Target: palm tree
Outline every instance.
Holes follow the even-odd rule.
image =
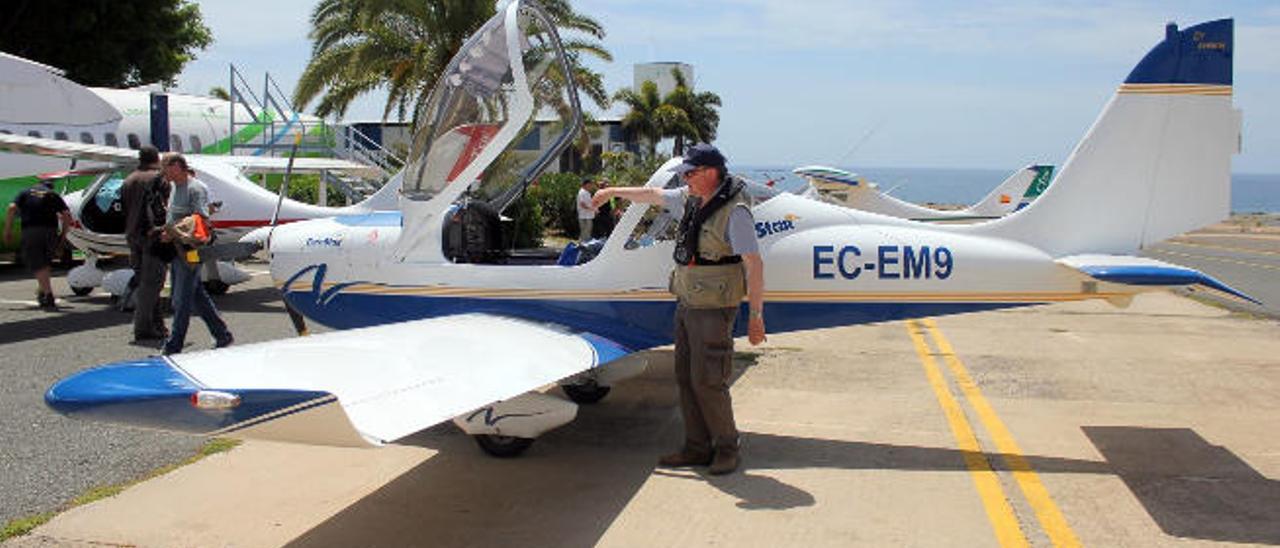
[[[614,100],[624,102],[630,109],[622,120],[622,127],[647,141],[649,159],[655,156],[657,143],[668,136],[675,139],[673,155],[683,155],[686,140],[697,142],[709,142],[715,139],[719,121],[718,108],[721,104],[720,96],[711,92],[692,92],[682,73],[672,68],[672,74],[676,83],[675,88],[664,97],[660,97],[656,83],[646,80],[638,91],[626,87],[614,94]]]
[[[656,84],[652,81],[644,81],[638,91],[630,88],[624,88],[615,93],[613,99],[626,104],[629,110],[621,122],[623,128],[644,139],[647,145],[648,158],[653,158],[656,154],[657,143],[672,132],[672,128],[687,125],[688,120],[684,113],[671,105],[664,104],[659,94]]]
[[[312,13],[310,37],[313,41],[312,58],[300,79],[294,97],[295,105],[300,109],[318,97],[315,114],[343,116],[354,98],[383,87],[389,92],[383,115],[385,119],[393,113],[401,120],[416,112],[427,99],[435,81],[467,38],[495,14],[493,2],[472,0],[321,0]],[[603,27],[593,19],[573,11],[568,0],[545,0],[540,2],[561,32],[567,35],[563,40],[575,82],[584,94],[603,109],[609,105],[600,74],[586,68],[581,62],[586,55],[610,62],[613,56],[598,42],[606,35]]]
[[[694,92],[680,71],[674,68],[670,71],[676,83],[675,88],[663,99],[663,103],[679,110],[684,114],[685,123],[669,127],[668,136],[675,138],[673,154],[682,156],[686,138],[694,142],[712,142],[716,137],[719,120],[718,107],[722,105],[720,97],[712,92]]]

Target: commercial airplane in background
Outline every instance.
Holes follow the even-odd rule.
[[[808,180],[820,194],[846,206],[864,211],[924,222],[975,222],[999,218],[1024,208],[1043,193],[1049,186],[1054,169],[1052,165],[1030,165],[1015,172],[978,202],[965,208],[953,210],[945,210],[917,205],[891,196],[876,185],[853,173],[836,168],[815,165],[796,168],[793,172]]]
[[[548,260],[544,265],[507,260],[501,245],[466,225],[485,226],[519,195],[580,129],[582,112],[552,20],[532,2],[514,0],[474,34],[445,69],[425,104],[397,211],[296,222],[274,228],[269,244],[271,274],[291,307],[338,332],[164,357],[141,358],[88,369],[57,382],[44,396],[49,407],[69,416],[200,434],[354,446],[382,446],[451,418],[492,455],[518,455],[541,433],[573,420],[578,406],[541,389],[556,382],[573,401],[595,402],[616,382],[644,368],[644,350],[671,343],[674,300],[667,290],[676,220],[663,208],[631,203],[599,253],[585,262]],[[1015,215],[970,225],[929,224],[846,208],[782,192],[752,205],[766,270],[765,323],[773,333],[1090,299],[1124,305],[1137,293],[1175,287],[1202,289],[1248,300],[1247,296],[1196,270],[1135,255],[1146,246],[1227,216],[1232,158],[1242,122],[1232,103],[1233,21],[1225,18],[1182,29],[1169,24],[1162,39],[1126,78],[1043,195]],[[546,152],[527,157],[515,149],[543,106],[562,117]],[[681,186],[673,158],[649,178],[649,187]],[[473,245],[491,245],[490,254],[459,251]],[[734,332],[745,333],[745,310]]]
[[[67,79],[59,69],[0,52],[0,134],[136,150],[143,144],[152,144],[152,89],[118,89],[87,87]],[[265,145],[281,141],[301,130],[312,132],[327,131],[319,118],[286,110],[264,109],[251,115],[244,106],[220,99],[166,92],[169,149],[179,152],[216,155],[231,153],[233,140],[238,145]],[[17,193],[38,181],[43,174],[64,173],[59,190],[82,190],[94,180],[93,175],[64,174],[80,169],[102,167],[78,159],[0,153],[0,200],[7,204]],[[237,127],[236,135],[231,135],[231,114],[234,107],[237,118],[253,122]],[[263,148],[252,151],[259,156]]]

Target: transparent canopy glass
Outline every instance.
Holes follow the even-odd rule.
[[[420,112],[404,181],[404,195],[413,200],[428,200],[454,185],[467,185],[466,198],[485,200],[501,212],[564,147],[581,126],[581,114],[569,67],[554,26],[540,8],[527,2],[518,2],[505,7],[464,44],[441,76],[430,97]],[[543,146],[524,151],[517,148],[535,131],[541,135],[529,140]]]

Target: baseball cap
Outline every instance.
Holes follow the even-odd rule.
[[[677,174],[683,174],[695,169],[702,167],[715,167],[724,168],[726,165],[726,160],[722,153],[714,146],[706,143],[698,143],[689,149],[686,153],[682,163],[677,166],[674,170]]]

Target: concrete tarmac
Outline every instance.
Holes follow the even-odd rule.
[[[1131,546],[1280,544],[1280,345],[1276,321],[1242,316],[1162,292],[1140,296],[1127,310],[1096,302],[1067,304],[770,336],[770,343],[753,350],[740,343],[733,394],[744,446],[744,468],[732,476],[714,478],[699,470],[656,470],[656,457],[680,444],[681,432],[668,350],[650,352],[650,371],[615,388],[601,404],[582,408],[576,421],[543,437],[521,458],[501,460],[482,455],[467,436],[446,425],[412,436],[401,445],[375,450],[333,449],[253,442],[134,487],[113,498],[72,510],[5,546],[708,546],[923,546],[1068,545]]]

